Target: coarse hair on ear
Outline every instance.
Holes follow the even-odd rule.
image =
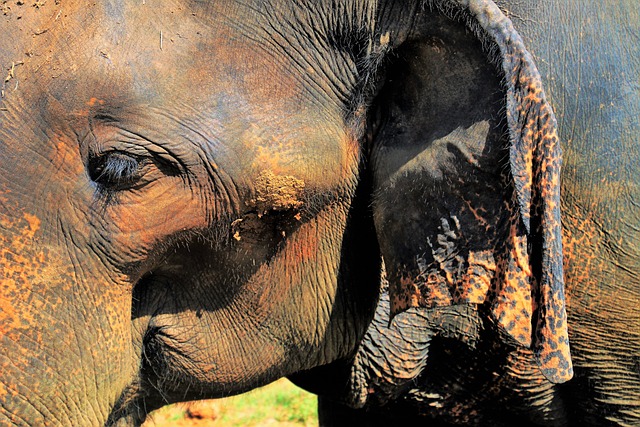
[[[372,51],[384,52],[384,75],[369,118],[370,164],[374,179],[374,221],[389,281],[392,316],[411,307],[430,307],[473,303],[502,329],[507,340],[531,348],[545,378],[557,384],[572,378],[564,295],[559,188],[561,154],[553,111],[545,97],[540,76],[532,58],[512,24],[493,2],[487,0],[429,1],[411,17],[411,27],[395,45],[388,28],[379,28]]]

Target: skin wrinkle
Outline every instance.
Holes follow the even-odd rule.
[[[57,420],[61,426],[67,414],[73,414],[74,412],[69,405],[69,401],[76,409],[75,403],[71,400],[65,400],[61,398],[57,393],[56,398],[61,405],[66,408],[66,412],[63,414],[61,414],[59,419],[56,418],[57,414],[54,413],[47,410],[46,406],[40,404],[38,407],[34,406],[32,407],[39,412],[43,419],[52,420],[50,419]],[[26,401],[30,403],[30,400],[25,393],[23,396]],[[77,409],[74,413],[78,413]],[[25,390],[28,388],[24,386]]]
[[[77,257],[72,256],[76,251],[71,252],[71,247],[67,244],[67,251],[70,255],[71,262],[73,270],[73,274],[75,278],[75,282],[81,282],[77,279],[81,278],[83,273],[79,272],[80,265]],[[87,392],[84,398],[89,404],[90,411],[86,413],[92,413],[96,420],[102,419],[96,415],[96,410],[90,397],[92,393]],[[82,346],[77,335],[75,337],[78,352],[76,353],[82,360],[87,358]],[[84,372],[82,376],[84,383],[84,390],[89,390],[87,378],[91,374]],[[93,387],[92,392],[96,395],[99,388],[95,383],[96,379],[95,378],[91,378],[90,382]],[[95,322],[89,322],[87,318],[87,312],[85,311],[82,315],[85,324],[91,324]],[[96,365],[92,354],[91,359],[92,372],[96,372]],[[70,402],[75,403],[71,395],[66,399],[61,399],[61,402]],[[69,408],[68,413],[81,413],[80,408],[75,407],[73,411]],[[68,239],[69,233],[65,233]]]
[[[340,56],[329,54],[322,54],[322,51],[329,51],[330,36],[328,32],[330,27],[319,28],[314,24],[319,20],[324,23],[322,18],[316,18],[313,14],[321,11],[313,11],[305,6],[303,10],[304,16],[299,16],[293,7],[294,21],[287,21],[287,17],[279,16],[269,16],[266,22],[269,27],[267,33],[274,32],[281,41],[276,38],[267,36],[267,40],[274,43],[298,63],[301,69],[313,71],[301,75],[305,83],[304,88],[316,87],[319,92],[329,94],[330,98],[341,104],[345,104],[349,101],[350,87],[355,87],[357,75],[353,74],[344,75],[344,70],[355,70],[355,64],[347,52],[340,52]],[[328,82],[333,85],[330,89],[320,85],[321,81]],[[282,29],[274,25],[275,21],[282,25],[284,19],[287,25]],[[309,99],[312,103],[319,97],[312,92]],[[343,73],[338,79],[333,70],[341,70]],[[281,9],[275,7],[267,10],[277,13]],[[319,73],[325,79],[318,79],[315,73]],[[340,59],[342,63],[326,63]],[[312,60],[307,59],[310,55],[315,55]],[[295,31],[286,31],[288,26]],[[343,86],[335,86],[342,82]]]
[[[49,413],[45,414],[42,410],[31,403],[26,395],[20,395],[19,397],[23,399],[26,402],[41,416],[43,420],[45,419],[49,419],[61,422],[63,422],[62,419],[58,420],[54,414]],[[19,415],[13,414],[11,414],[12,419],[14,417],[20,419]],[[27,420],[22,420],[25,421],[24,425],[28,425],[26,421]]]

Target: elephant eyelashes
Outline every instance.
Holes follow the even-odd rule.
[[[100,155],[90,159],[88,163],[88,173],[91,180],[105,189],[118,190],[124,189],[133,185],[142,177],[142,170],[145,163],[144,159],[140,157],[116,151],[112,151]]]

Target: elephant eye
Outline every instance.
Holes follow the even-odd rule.
[[[121,190],[133,185],[141,178],[143,167],[146,163],[144,158],[118,151],[112,151],[97,156],[89,160],[87,168],[90,179],[94,182],[106,189]]]

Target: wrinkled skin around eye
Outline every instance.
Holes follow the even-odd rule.
[[[144,160],[124,153],[116,152],[111,152],[100,155],[89,160],[88,165],[88,171],[90,179],[106,188],[122,187],[133,184],[140,176]]]

